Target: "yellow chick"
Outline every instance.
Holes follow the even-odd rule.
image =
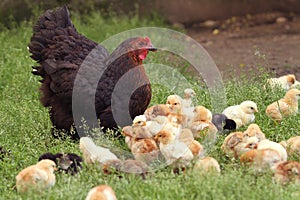
[[[249,124],[255,120],[255,116],[254,114],[259,111],[258,110],[256,103],[252,101],[245,101],[240,104],[241,105],[236,105],[228,107],[221,113],[225,115],[228,117],[228,118],[234,120],[236,124],[236,128],[239,128],[245,125]]]
[[[277,183],[283,184],[284,185],[290,182],[300,183],[300,163],[295,161],[288,161],[280,163],[274,168],[274,173],[273,180]]]
[[[281,162],[281,158],[279,152],[273,149],[251,149],[251,150],[244,153],[240,158],[241,163],[246,164],[250,164],[250,165],[255,171],[260,172],[265,170],[269,170],[273,168],[274,166],[280,162]]]
[[[296,154],[294,153],[300,154],[300,136],[290,137],[287,141],[283,141],[279,143],[287,150],[288,154],[289,155]]]
[[[169,121],[173,124],[176,125],[177,123],[177,126],[186,127],[187,123],[188,120],[186,115],[183,113],[182,104],[183,100],[180,96],[176,95],[171,95],[167,97],[166,105],[170,107],[171,112],[168,116]]]
[[[158,143],[159,141],[159,146],[160,150],[166,161],[167,166],[168,165],[172,165],[176,167],[184,167],[188,166],[193,159],[194,158],[193,154],[185,143],[177,140],[175,140],[175,136],[173,134],[166,130],[161,130],[154,138]]]
[[[167,97],[166,105],[170,107],[171,112],[176,114],[178,113],[182,113],[182,103],[183,99],[180,96],[176,95],[171,95]]]
[[[31,189],[39,190],[43,190],[51,187],[54,186],[55,182],[55,176],[54,171],[56,171],[56,165],[54,161],[47,159],[45,159],[40,161],[36,164],[28,167],[22,170],[16,177],[16,186],[17,190],[19,193],[23,193]]]
[[[215,173],[220,174],[221,170],[220,166],[217,160],[211,157],[207,156],[208,157],[201,158],[197,160],[196,161],[194,165],[193,170],[195,172],[199,172],[200,174]]]
[[[196,106],[194,109],[194,115],[190,122],[188,127],[190,128],[193,133],[195,138],[210,136],[210,137],[215,138],[218,131],[218,130],[215,125],[211,122],[212,118],[212,114],[210,110],[209,110],[203,106]]]
[[[247,129],[248,130],[244,131],[244,137],[248,137],[248,138],[252,137],[256,137],[258,138],[258,142],[262,141],[262,140],[266,139],[265,134],[261,131],[260,127],[256,124],[250,124]]]
[[[296,78],[294,74],[289,74],[276,78],[269,78],[267,81],[267,86],[271,87],[273,89],[277,87],[279,87],[287,91],[287,89],[288,91],[295,82],[296,80]]]
[[[86,200],[117,200],[114,190],[109,186],[107,185],[100,185],[93,188],[89,191],[87,195]]]
[[[112,153],[109,149],[99,146],[96,145],[91,138],[87,137],[81,137],[79,146],[81,151],[83,155],[83,159],[85,163],[90,164],[94,164],[96,163],[102,165],[109,161],[114,160],[119,160],[116,155]]]
[[[277,100],[279,101],[274,102],[268,106],[267,105],[266,114],[273,120],[279,122],[285,117],[286,117],[297,114],[298,112],[298,101],[300,98],[300,90],[296,89],[289,89],[291,90],[287,91],[283,99]]]
[[[278,152],[280,156],[281,160],[279,161],[286,161],[288,156],[287,153],[286,149],[280,144],[276,142],[271,141],[267,139],[266,139],[264,140],[263,140],[258,143],[256,148],[259,150],[262,149],[272,149]]]

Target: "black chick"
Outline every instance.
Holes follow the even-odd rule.
[[[82,158],[76,154],[70,153],[65,154],[63,153],[58,153],[54,155],[55,154],[49,153],[45,153],[39,157],[39,161],[43,159],[49,159],[55,162],[58,167],[59,170],[61,171],[65,171],[65,173],[69,173],[69,174],[73,175],[77,174],[82,167],[81,163],[83,162]]]

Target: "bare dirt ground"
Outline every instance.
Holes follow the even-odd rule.
[[[228,77],[228,75],[233,69],[240,73],[244,73],[251,69],[257,70],[259,66],[264,66],[268,71],[273,72],[278,76],[290,73],[294,73],[299,81],[300,77],[300,15],[296,15],[287,13],[264,13],[250,16],[238,17],[233,17],[227,20],[219,21],[207,21],[204,23],[190,25],[187,29],[189,35],[200,43],[208,52],[216,63],[224,78]]]

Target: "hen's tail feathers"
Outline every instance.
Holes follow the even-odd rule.
[[[59,33],[56,32],[62,32],[62,29],[69,27],[71,27],[75,30],[74,26],[70,20],[68,8],[64,6],[55,10],[47,10],[39,19],[36,25],[34,26],[33,31],[33,35],[31,39],[31,41],[29,45],[29,52],[32,54],[31,57],[38,62],[40,62],[46,59],[45,51],[45,47],[46,48],[53,43],[53,37]]]

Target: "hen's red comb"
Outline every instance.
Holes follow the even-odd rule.
[[[149,37],[146,36],[144,39],[148,42],[151,42]]]

